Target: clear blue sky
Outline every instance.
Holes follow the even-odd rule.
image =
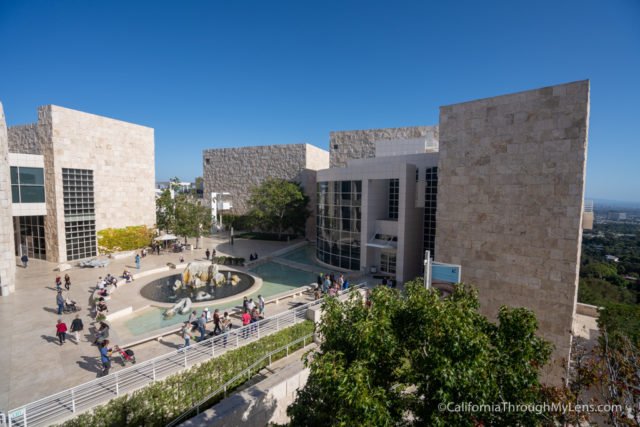
[[[174,176],[189,180],[201,174],[203,148],[306,142],[328,149],[328,131],[437,124],[438,106],[581,79],[591,79],[591,115],[586,196],[640,202],[640,0],[467,1],[444,2],[248,1],[6,1],[0,2],[0,93],[9,125],[34,122],[38,105],[54,104],[154,127],[156,132],[156,172],[158,181]]]

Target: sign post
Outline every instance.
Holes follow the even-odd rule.
[[[426,249],[424,259],[424,282],[426,290],[431,288],[431,268],[432,268],[431,264],[430,251]]]

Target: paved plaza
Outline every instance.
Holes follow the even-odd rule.
[[[105,268],[91,269],[74,268],[62,273],[55,271],[56,264],[38,260],[31,260],[27,269],[18,266],[16,293],[0,299],[0,357],[4,360],[0,365],[0,410],[5,411],[96,378],[100,368],[97,346],[92,346],[93,319],[90,315],[90,299],[99,276],[105,276],[108,272],[119,277],[125,268],[136,274],[134,259],[130,258],[114,260]],[[76,344],[68,333],[65,345],[59,346],[55,333],[55,323],[60,316],[69,326],[76,314],[57,315],[55,300],[56,295],[55,277],[69,273],[72,280],[70,295],[81,307],[80,315],[85,327],[80,343]],[[183,252],[186,262],[205,259],[204,251],[215,247],[219,256],[223,255],[249,258],[249,253],[258,252],[262,258],[295,242],[286,243],[240,239],[236,238],[233,246],[229,245],[224,237],[218,238],[206,238],[200,243],[201,249]],[[184,340],[175,334],[166,337],[161,341],[151,341],[134,347],[137,360],[142,361],[175,350]],[[140,273],[166,266],[168,262],[179,263],[180,254],[164,252],[160,255],[149,255],[142,260]],[[276,305],[269,305],[267,314],[272,315],[288,309],[293,304],[308,300],[308,295]],[[155,275],[125,285],[132,288],[145,284]],[[115,325],[110,340],[113,344],[127,344],[118,341],[118,331]],[[114,362],[112,372],[123,368]]]

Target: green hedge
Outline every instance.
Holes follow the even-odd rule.
[[[254,225],[251,217],[247,215],[223,214],[222,217],[222,223],[225,228],[233,227],[235,231],[244,230],[252,230]]]
[[[65,427],[77,427],[94,426],[98,427],[133,426],[163,426],[194,406],[198,402],[219,388],[236,375],[270,352],[314,331],[314,322],[305,321],[237,349],[229,351],[221,356],[210,360],[183,372],[166,378],[130,394],[113,399],[107,403],[62,424]],[[228,391],[246,382],[246,376],[231,385]],[[212,405],[223,399],[222,394],[212,399],[208,404]],[[287,355],[285,351],[273,356],[274,361]],[[302,342],[296,347],[291,346],[291,350],[302,347]],[[267,361],[259,369],[267,365]]]
[[[98,231],[98,245],[101,253],[118,251],[133,250],[149,246],[151,243],[154,235],[154,231],[143,225],[139,226],[134,226],[118,229],[110,228]]]
[[[235,237],[254,240],[277,241],[287,241],[295,239],[299,236],[295,234],[285,233],[278,235],[278,233],[264,232],[247,232],[236,235]]]

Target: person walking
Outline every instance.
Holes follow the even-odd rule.
[[[219,309],[215,309],[213,315],[214,329],[213,333],[214,335],[222,333],[222,329],[220,324],[221,322],[219,311]]]
[[[62,315],[63,314],[64,304],[64,298],[60,289],[57,293],[56,299],[57,309],[58,307],[57,313],[58,315]]]
[[[191,326],[189,322],[185,322],[182,331],[182,335],[184,339],[184,344],[183,348],[189,347],[190,346],[191,332],[190,333]]]
[[[206,249],[205,256],[206,254],[206,258],[208,261],[210,257],[210,253],[209,249]]]
[[[83,329],[83,323],[81,319],[79,314],[77,314],[75,318],[72,322],[71,324],[70,331],[74,333],[74,337],[76,345],[79,344],[80,340],[80,333]]]
[[[21,261],[23,265],[23,268],[27,269],[27,266],[29,259],[27,255],[25,254],[23,254],[21,258]]]
[[[111,365],[111,359],[110,361],[111,353],[111,349],[108,348],[109,341],[105,340],[100,347],[100,356],[103,368],[100,376],[105,376],[109,374],[109,372]]]
[[[136,254],[135,261],[137,270],[140,270],[140,255],[138,254]]]
[[[206,314],[207,313],[203,312],[198,320],[198,331],[200,332],[200,336],[199,341],[203,341],[205,339],[206,331]]]
[[[228,335],[226,334],[231,328],[231,323],[228,312],[224,312],[224,316],[221,318],[220,322],[221,328],[221,332],[223,335],[223,344],[226,348]]]
[[[265,301],[262,295],[258,295],[258,306],[260,317],[263,318],[265,317]]]
[[[66,341],[66,337],[67,327],[65,323],[60,319],[58,319],[56,326],[56,335],[59,339],[60,345],[63,345]]]
[[[65,288],[68,292],[70,290],[71,282],[70,276],[67,274],[65,274]]]

